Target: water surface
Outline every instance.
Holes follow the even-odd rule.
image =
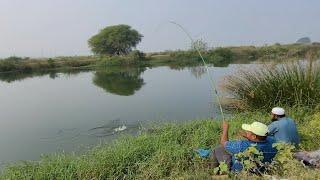
[[[170,122],[185,121],[200,118],[209,118],[219,116],[217,108],[207,75],[203,67],[197,67],[177,69],[172,69],[168,67],[159,67],[157,68],[112,68],[95,71],[53,72],[14,74],[0,74],[0,148],[0,162],[3,163],[20,160],[37,160],[41,154],[48,154],[63,151],[81,151],[99,143],[113,139],[124,133],[137,134],[140,127],[151,122]],[[210,71],[218,86],[222,83],[223,77],[234,72],[237,68],[249,65],[231,65],[223,68],[210,67]]]

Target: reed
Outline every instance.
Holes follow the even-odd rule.
[[[295,106],[314,107],[320,103],[320,66],[318,61],[311,61],[287,62],[283,64],[271,65],[264,65],[261,67],[253,69],[243,69],[235,74],[228,77],[225,86],[228,93],[232,95],[236,108],[245,109],[264,109],[275,106],[286,106],[290,107]]]

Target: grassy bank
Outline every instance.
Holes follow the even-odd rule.
[[[48,58],[34,59],[15,57],[11,57],[4,59],[0,60],[0,72],[24,72],[39,71],[57,69],[71,69],[95,66],[96,62],[97,61],[95,57],[89,56],[78,56],[74,57],[66,57]]]
[[[139,51],[134,51],[125,56],[83,56],[65,57],[47,58],[35,59],[15,57],[11,57],[0,60],[0,72],[5,72],[16,71],[23,72],[53,69],[59,69],[63,68],[66,69],[97,66],[130,66],[134,65],[147,66],[159,66],[163,65],[176,66],[185,66],[201,64],[201,60],[195,51],[190,50],[188,51],[171,51],[145,54]],[[289,45],[275,45],[258,47],[250,46],[228,47],[211,49],[203,52],[203,55],[207,62],[216,66],[226,66],[232,63],[240,61],[250,62],[255,61],[271,61],[295,58],[296,59],[301,59],[306,57],[309,52],[314,52],[316,57],[320,57],[320,45],[315,44],[313,45],[291,44]]]
[[[196,120],[196,121],[180,124],[168,124],[150,128],[137,137],[124,137],[117,140],[110,144],[101,145],[82,155],[66,154],[58,154],[42,157],[40,161],[36,162],[24,162],[16,163],[6,167],[0,179],[132,179],[137,178],[141,179],[184,178],[190,179],[194,178],[199,179],[214,177],[214,171],[208,167],[208,160],[198,158],[193,150],[197,148],[214,148],[218,143],[221,130],[219,121],[211,120]],[[300,133],[302,137],[301,149],[312,149],[319,148],[319,142],[313,142],[312,139],[320,138],[320,114],[313,111],[302,111],[293,110],[288,113],[297,120]],[[293,159],[289,159],[284,162],[281,172],[276,171],[271,175],[280,177],[300,179],[303,178],[314,179],[319,178],[319,171],[303,167],[300,163]],[[231,126],[230,129],[232,139],[237,137],[237,132],[242,123],[248,123],[255,120],[269,122],[267,113],[261,112],[252,112],[234,115],[229,118]],[[237,176],[241,178],[248,178],[249,174],[243,173]],[[230,178],[236,175],[230,174]]]

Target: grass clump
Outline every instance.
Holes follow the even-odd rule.
[[[282,64],[272,65],[265,65],[262,67],[254,69],[244,69],[235,74],[228,77],[225,87],[228,93],[230,93],[234,99],[234,104],[237,108],[248,109],[264,109],[270,107],[277,106],[294,107],[292,106],[310,107],[314,107],[320,103],[320,67],[318,62],[311,61],[307,62],[303,61],[304,62],[290,62]]]

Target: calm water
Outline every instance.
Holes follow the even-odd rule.
[[[153,122],[169,122],[184,121],[199,118],[208,118],[219,114],[211,93],[208,78],[203,67],[197,67],[175,70],[168,67],[150,68],[113,69],[109,70],[60,73],[14,74],[0,74],[0,148],[0,162],[5,163],[20,160],[37,160],[40,155],[63,151],[81,151],[101,142],[108,141],[126,133],[135,134],[139,132],[139,126]],[[249,65],[230,65],[226,68],[210,68],[211,73],[218,84],[222,83],[223,77],[234,72],[237,68]]]

